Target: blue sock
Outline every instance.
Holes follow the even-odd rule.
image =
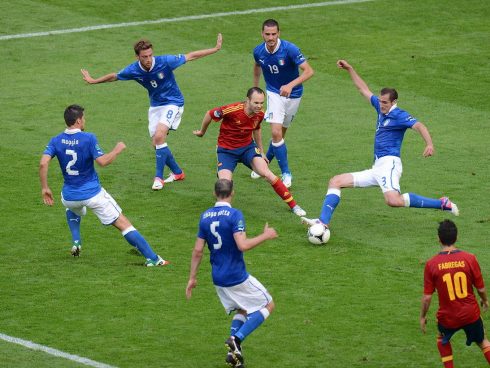
[[[242,343],[247,336],[260,326],[269,315],[268,309],[264,308],[262,310],[252,313],[247,316],[247,320],[239,330],[234,336],[238,337]],[[263,313],[267,316],[265,318]]]
[[[168,150],[167,155],[166,164],[174,174],[181,174],[182,172],[182,170],[175,160],[173,155],[171,151],[168,147],[165,148]]]
[[[408,193],[409,201],[409,207],[422,208],[430,208],[441,209],[442,204],[440,199],[435,199],[423,197],[419,195],[412,193]],[[404,197],[406,197],[406,194],[404,194]]]
[[[274,158],[274,146],[272,145],[272,141],[271,139],[266,155],[266,157],[269,161],[269,164]]]
[[[320,221],[325,224],[329,224],[331,220],[332,215],[340,201],[340,189],[329,189],[325,198],[323,204],[320,217]]]
[[[154,252],[151,247],[145,239],[134,227],[131,227],[122,232],[122,234],[128,243],[137,248],[140,252],[146,259],[150,259],[154,261],[157,260],[158,257]]]
[[[73,244],[81,245],[81,238],[80,231],[81,217],[76,214],[70,210],[68,208],[66,211],[66,217],[68,225],[69,228],[72,236],[72,240]]]
[[[281,142],[276,143],[272,143],[274,152],[274,156],[275,156],[277,160],[282,173],[290,173],[290,170],[288,165],[287,148],[285,143],[284,140],[279,141]]]
[[[169,151],[166,145],[166,143],[163,147],[159,146],[158,145],[155,151],[156,163],[155,177],[158,177],[163,179],[163,171],[167,160],[167,156]]]
[[[230,332],[230,336],[234,336],[237,332],[243,325],[246,321],[247,320],[245,316],[237,313],[233,318],[231,324]]]

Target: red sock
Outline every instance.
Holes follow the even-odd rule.
[[[443,345],[442,342],[442,337],[439,336],[437,340],[437,347],[440,353],[441,359],[444,366],[444,368],[454,368],[452,350],[451,343],[449,342]]]
[[[484,348],[483,347],[482,351],[488,363],[490,364],[490,346],[488,346]]]
[[[296,206],[296,203],[288,189],[285,186],[281,180],[280,180],[277,176],[274,181],[271,184],[274,190],[291,209],[295,206]]]

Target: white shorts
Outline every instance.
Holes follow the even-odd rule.
[[[108,192],[103,188],[98,194],[91,198],[80,201],[68,201],[61,197],[62,204],[79,216],[84,216],[86,213],[86,207],[90,208],[100,220],[103,225],[110,225],[116,221],[122,211],[118,204]]]
[[[227,314],[239,309],[244,310],[248,315],[263,308],[272,301],[272,298],[266,289],[257,279],[250,275],[243,283],[230,287],[225,287],[215,286],[217,294]]]
[[[265,120],[269,123],[278,123],[283,125],[283,127],[288,128],[291,124],[298,109],[300,104],[301,98],[289,98],[285,97],[273,92],[267,91],[267,110],[265,116]]]
[[[400,184],[399,184],[403,169],[402,168],[402,163],[400,158],[395,156],[385,156],[376,160],[372,168],[367,170],[351,173],[354,178],[354,187],[362,187],[379,186],[383,193],[394,190],[400,192]]]
[[[175,105],[168,105],[164,106],[150,107],[148,112],[148,116],[149,124],[148,126],[150,137],[154,137],[158,124],[163,124],[167,126],[170,130],[177,130],[180,124],[182,115],[184,110],[184,106],[180,107]]]

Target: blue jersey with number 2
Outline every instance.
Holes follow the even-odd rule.
[[[104,154],[102,150],[98,145],[96,136],[90,133],[83,132],[78,129],[68,129],[57,136],[52,138],[43,153],[57,158],[64,178],[64,183],[62,193],[64,199],[70,201],[78,201],[88,199],[99,193],[101,189],[99,179],[94,167],[94,160]]]
[[[186,62],[185,55],[180,54],[178,55],[164,55],[154,57],[152,68],[147,72],[138,62],[132,63],[117,74],[117,80],[134,80],[147,89],[150,100],[150,107],[171,105],[184,106],[184,98],[176,82],[173,70],[182,65]]]
[[[243,215],[240,211],[231,207],[228,203],[222,202],[217,202],[215,206],[205,211],[201,216],[199,227],[198,237],[205,240],[210,251],[210,260],[212,267],[212,278],[215,285],[223,287],[230,287],[244,282],[248,276],[243,258],[243,254],[238,248],[234,239],[234,233],[238,232],[245,231],[245,223]]]

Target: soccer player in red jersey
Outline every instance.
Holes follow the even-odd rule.
[[[461,329],[465,331],[467,339],[466,343],[469,347],[473,341],[480,347],[488,363],[490,364],[490,343],[485,337],[483,324],[480,314],[480,310],[473,291],[473,286],[477,289],[483,311],[488,309],[489,304],[480,267],[476,258],[473,254],[457,249],[455,245],[457,238],[457,228],[453,221],[445,220],[439,224],[438,233],[439,239],[442,249],[440,253],[430,259],[426,264],[424,272],[424,294],[421,302],[420,325],[422,332],[425,333],[427,320],[426,316],[430,306],[432,295],[437,289],[439,301],[439,308],[437,312],[437,317],[439,334],[437,340],[437,346],[440,353],[442,362],[445,368],[454,368],[452,350],[450,340],[454,333]]]
[[[248,89],[247,98],[244,102],[239,102],[215,108],[206,112],[202,122],[201,129],[193,131],[193,134],[199,137],[203,137],[212,121],[221,122],[217,151],[218,161],[218,178],[232,180],[233,172],[238,163],[242,163],[268,181],[275,191],[290,208],[295,215],[302,216],[306,213],[295,201],[292,195],[281,180],[269,169],[267,160],[263,154],[263,150],[261,134],[261,123],[264,117],[263,107],[265,94],[263,90],[257,87]]]

